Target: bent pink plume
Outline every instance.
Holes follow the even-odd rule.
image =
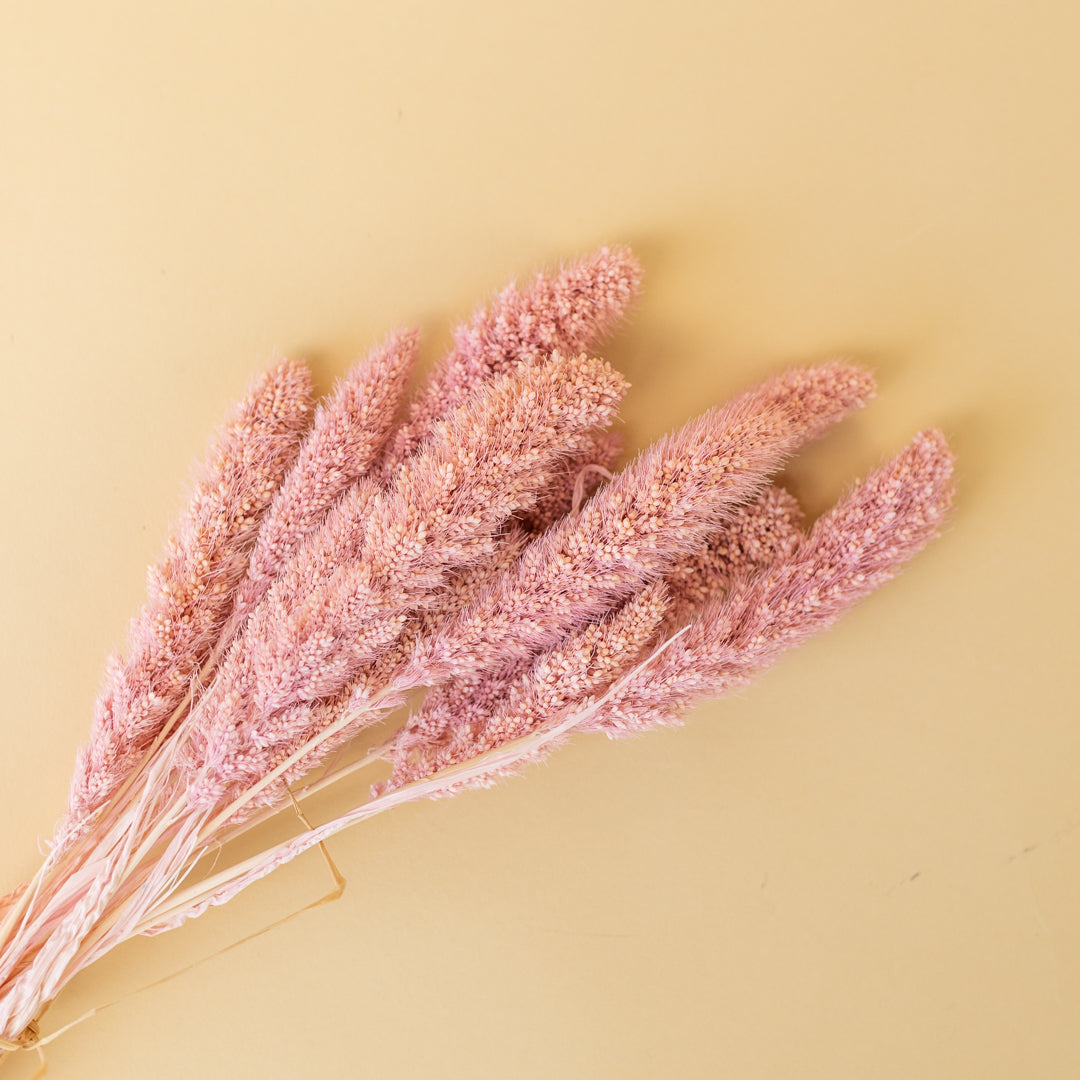
[[[286,360],[255,379],[246,396],[234,407],[211,447],[194,488],[186,515],[167,544],[165,557],[148,571],[148,603],[132,623],[126,660],[114,657],[107,663],[105,683],[96,704],[89,740],[77,757],[67,814],[58,827],[58,840],[109,798],[147,751],[166,721],[186,696],[189,680],[209,656],[232,606],[234,591],[247,569],[249,556],[262,517],[295,457],[310,417],[311,377],[305,365]]]

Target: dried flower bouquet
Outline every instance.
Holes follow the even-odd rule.
[[[605,248],[519,290],[510,286],[456,331],[453,348],[406,407],[402,405],[419,341],[415,331],[396,332],[369,353],[313,411],[307,369],[287,360],[257,379],[216,436],[184,517],[150,574],[147,604],[132,623],[126,657],[109,660],[87,743],[78,756],[68,806],[39,873],[0,901],[0,1051],[36,1045],[40,1014],[72,976],[127,938],[177,927],[342,828],[401,803],[490,783],[547,753],[577,730],[622,736],[678,721],[694,701],[744,683],[890,577],[940,530],[950,502],[952,459],[941,433],[925,430],[806,530],[794,498],[768,480],[799,447],[868,401],[874,385],[865,370],[839,361],[778,374],[668,436],[612,475],[620,444],[609,429],[627,385],[593,350],[624,315],[639,288],[640,268],[627,248]],[[351,773],[381,760],[390,772],[355,809],[246,860],[206,873],[208,859],[223,843]],[[332,753],[409,701],[420,687],[429,689],[403,725],[357,762],[335,767]]]

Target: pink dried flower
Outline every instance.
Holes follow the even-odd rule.
[[[148,572],[148,603],[132,623],[127,659],[109,658],[105,683],[96,704],[90,738],[78,755],[66,818],[59,825],[58,838],[88,816],[110,796],[147,752],[165,723],[185,697],[191,677],[208,658],[232,606],[235,589],[247,569],[249,555],[260,521],[295,457],[310,414],[311,386],[309,370],[299,363],[284,361],[258,378],[231,413],[211,447],[193,491],[187,513],[167,545],[165,557]]]
[[[357,562],[340,565],[326,581],[306,596],[296,591],[288,569],[253,613],[244,636],[226,658],[217,681],[199,705],[187,761],[206,778],[199,781],[199,800],[215,799],[258,776],[293,742],[297,732],[289,707],[337,694],[364,665],[393,644],[414,613],[429,605],[450,572],[492,555],[501,525],[510,514],[531,504],[560,456],[577,451],[587,431],[610,420],[625,389],[624,381],[601,360],[554,355],[548,362],[522,368],[487,383],[435,429],[433,438],[397,470],[393,487],[372,501]]]
[[[662,441],[612,478],[613,437],[605,431],[625,386],[618,375],[577,350],[615,323],[637,287],[638,269],[629,252],[605,250],[521,293],[509,289],[463,329],[391,446],[387,433],[415,351],[415,335],[399,333],[356,369],[321,409],[299,455],[309,396],[305,373],[285,364],[259,384],[221,439],[168,556],[153,573],[150,602],[133,627],[131,659],[116,665],[73,791],[74,816],[32,880],[0,899],[0,1052],[34,1044],[42,1008],[73,975],[135,933],[157,933],[214,906],[336,831],[406,802],[486,784],[544,756],[578,729],[622,735],[675,721],[693,700],[739,685],[885,580],[940,529],[951,497],[951,456],[940,433],[924,432],[803,535],[794,499],[764,483],[793,450],[866,400],[873,388],[868,374],[841,362],[779,375]],[[379,757],[391,758],[392,775],[367,802],[280,845],[198,875],[204,856],[289,804]],[[302,779],[326,754],[426,685],[429,696],[402,729],[363,759]]]
[[[434,682],[472,670],[500,666],[554,645],[568,628],[595,619],[654,577],[664,573],[682,556],[695,554],[796,447],[865,402],[874,392],[870,374],[838,361],[779,375],[660,441],[620,472],[578,514],[560,520],[528,547],[516,564],[413,658],[409,679]]]
[[[726,597],[707,603],[691,623],[686,634],[630,680],[582,729],[624,734],[675,721],[697,697],[719,695],[750,680],[786,650],[831,626],[848,608],[892,577],[940,531],[953,497],[953,459],[942,433],[931,429],[918,434],[905,450],[871,474],[816,523],[791,554],[760,570],[741,575]]]
[[[233,619],[240,621],[250,613],[272,580],[305,539],[319,526],[338,497],[371,469],[388,438],[417,353],[419,334],[416,329],[393,333],[348,373],[332,395],[316,408],[313,424],[295,463],[275,495],[259,531],[246,578],[237,595]]]
[[[629,247],[604,247],[564,267],[553,276],[540,273],[524,291],[510,285],[454,332],[454,347],[440,363],[409,409],[408,417],[398,430],[387,456],[386,468],[392,469],[405,460],[430,433],[433,422],[446,415],[484,381],[523,363],[532,364],[546,359],[553,352],[574,354],[594,348],[622,319],[640,287],[641,267]]]

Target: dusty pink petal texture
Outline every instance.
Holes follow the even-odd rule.
[[[412,678],[433,683],[470,671],[503,665],[554,645],[569,628],[593,620],[686,556],[697,553],[799,445],[818,434],[872,397],[873,381],[866,371],[839,361],[782,373],[661,440],[614,477],[578,514],[561,519],[527,548],[519,560],[412,658]]]
[[[417,354],[419,334],[415,329],[395,332],[351,369],[329,398],[318,405],[311,428],[294,465],[279,488],[263,520],[251,558],[247,576],[237,595],[234,618],[240,620],[250,613],[275,576],[304,540],[323,522],[329,509],[345,490],[370,471],[389,436]]]
[[[96,704],[89,741],[78,754],[66,818],[60,824],[57,836],[85,818],[114,792],[144,755],[188,690],[189,680],[209,656],[232,605],[234,591],[247,569],[250,551],[263,515],[296,456],[311,415],[311,379],[306,366],[286,360],[256,379],[241,402],[235,406],[212,445],[196,482],[185,518],[168,541],[164,558],[148,571],[148,603],[132,623],[126,660],[115,656],[108,661],[104,685]]]
[[[433,422],[446,415],[486,380],[520,364],[541,362],[554,352],[577,353],[595,348],[621,321],[639,290],[642,271],[636,258],[627,246],[609,246],[569,264],[551,276],[541,273],[523,290],[511,284],[454,331],[454,347],[436,368],[414,401],[387,454],[386,469],[392,469],[405,460],[430,433]]]
[[[509,515],[532,504],[561,456],[577,451],[587,432],[610,421],[626,387],[621,377],[599,359],[555,355],[546,362],[516,369],[485,384],[436,428],[432,438],[397,470],[392,489],[374,496],[356,561],[342,565],[307,595],[295,593],[287,570],[249,619],[244,636],[228,654],[212,687],[199,703],[188,767],[203,772],[197,797],[204,802],[259,776],[279,751],[293,741],[296,731],[287,709],[337,694],[370,662],[391,646],[416,612],[430,605],[452,570],[489,558],[497,545],[500,528]]]
[[[791,553],[772,566],[740,576],[726,597],[707,603],[682,637],[627,683],[582,729],[625,734],[676,721],[697,698],[719,695],[750,680],[787,649],[828,628],[848,608],[895,575],[899,569],[941,531],[953,496],[953,459],[943,435],[934,429],[921,432],[899,455],[870,474],[817,523]]]

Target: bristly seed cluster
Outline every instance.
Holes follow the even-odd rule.
[[[925,430],[806,530],[795,498],[770,481],[794,452],[867,403],[875,390],[869,373],[841,360],[780,372],[666,436],[616,472],[620,441],[610,429],[627,384],[594,350],[624,316],[639,290],[641,270],[628,248],[611,247],[499,294],[454,332],[452,348],[409,401],[404,400],[420,342],[416,330],[396,330],[372,350],[313,411],[310,374],[288,360],[258,378],[219,431],[195,484],[188,511],[149,575],[148,600],[132,624],[126,657],[111,658],[52,850],[36,877],[0,900],[0,1048],[32,1045],[41,1009],[73,975],[131,935],[166,930],[220,902],[339,829],[403,802],[488,785],[546,754],[578,730],[623,736],[678,722],[694,702],[741,685],[891,577],[941,530],[952,499],[952,456],[940,432]],[[372,762],[386,771],[360,806],[287,842],[200,878],[193,870],[259,821]],[[409,702],[412,713],[361,761],[339,764],[336,752]]]

